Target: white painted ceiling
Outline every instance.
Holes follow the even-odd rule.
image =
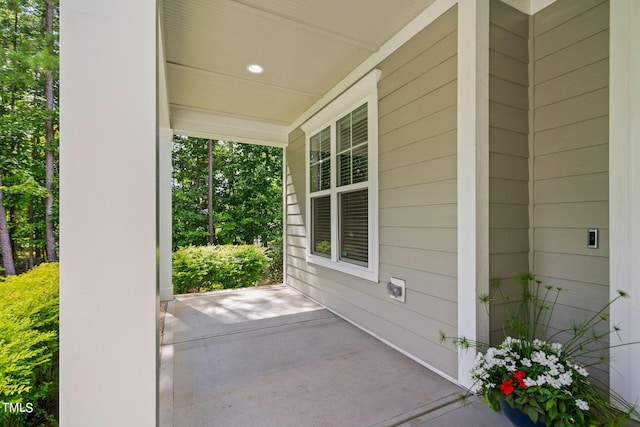
[[[205,121],[218,122],[225,119],[241,127],[243,123],[258,123],[278,129],[288,126],[387,41],[429,6],[434,0],[164,0],[162,18],[165,69],[171,125],[188,134],[189,122],[193,124],[193,134],[198,137],[198,129]],[[264,67],[264,74],[254,75],[245,70],[248,64],[259,64]]]

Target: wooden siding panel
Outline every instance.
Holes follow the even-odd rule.
[[[603,145],[593,146],[540,156],[536,157],[534,172],[537,179],[545,179],[604,172],[608,172],[608,163],[609,159],[608,152],[608,143]]]
[[[397,168],[419,163],[447,156],[456,155],[457,151],[457,132],[455,129],[431,137],[420,140],[408,145],[403,146],[394,150],[385,152],[380,154],[378,159],[379,165],[379,171],[383,171]]]
[[[455,277],[447,276],[430,272],[405,268],[383,263],[380,264],[380,272],[383,277],[394,277],[404,279],[411,290],[426,295],[428,295],[454,303],[457,301],[457,282]],[[455,321],[450,323],[455,326]]]
[[[384,153],[393,149],[411,144],[421,140],[447,132],[456,129],[457,115],[456,106],[450,106],[433,114],[411,123],[401,128],[395,129],[391,131],[384,129],[379,129],[379,149],[380,153]]]
[[[522,181],[528,181],[529,176],[528,159],[511,155],[508,155],[490,152],[489,157],[490,168],[489,175],[490,178],[499,178]]]
[[[455,252],[457,249],[457,230],[454,228],[446,228],[426,227],[420,228],[410,227],[381,227],[380,232],[380,245],[395,247],[403,247],[417,249]]]
[[[490,127],[489,132],[490,148],[490,152],[497,153],[519,157],[528,158],[529,152],[528,134],[525,134],[492,127]]]
[[[585,229],[590,228],[608,228],[609,221],[608,210],[608,201],[597,201],[595,202],[582,202],[578,203],[566,202],[562,202],[550,204],[536,204],[534,207],[534,227],[572,228],[576,227]]]
[[[609,3],[604,3],[595,7],[536,37],[534,56],[536,60],[541,58],[580,41],[609,28]]]
[[[528,182],[499,179],[490,179],[489,184],[489,203],[498,203],[511,204],[526,205],[529,203]]]
[[[608,257],[588,256],[558,253],[538,252],[535,257],[534,270],[538,275],[553,278],[584,282],[594,284],[607,285],[609,281]]]
[[[425,80],[425,73],[432,76],[442,73],[442,65],[451,62],[456,63],[457,31],[453,31],[436,43],[427,50],[413,58],[411,63],[406,64],[395,72],[391,74],[382,76],[379,85],[379,97],[383,105],[386,97],[390,94],[417,80]],[[384,111],[382,109],[379,114],[384,115]]]
[[[490,22],[495,25],[523,38],[528,38],[529,34],[529,30],[528,26],[529,18],[525,13],[520,12],[514,8],[499,0],[491,0],[490,5]]]
[[[538,84],[602,60],[608,57],[609,31],[603,31],[586,39],[562,49],[535,62],[535,83]]]
[[[523,110],[528,110],[529,106],[528,87],[518,84],[490,75],[489,80],[490,91],[489,92],[489,99],[498,103],[511,106]]]
[[[490,74],[503,79],[520,85],[527,86],[528,84],[528,67],[527,63],[520,62],[500,53],[491,50],[489,53],[489,70]]]
[[[609,64],[607,58],[564,75],[547,81],[538,85],[535,100],[535,107],[537,108],[566,99],[607,87],[609,80]]]
[[[380,258],[385,260],[386,265],[387,264],[414,270],[420,270],[453,277],[457,277],[457,257],[455,252],[445,252],[430,250],[395,247],[380,245]]]
[[[511,58],[524,63],[528,63],[528,37],[514,37],[514,33],[508,31],[504,29],[492,22],[490,25],[490,33],[489,40],[490,48],[498,52]]]
[[[384,73],[383,78],[391,75],[401,68],[406,66],[413,59],[422,53],[457,29],[457,8],[453,7],[446,12],[426,28],[421,31],[398,50],[379,64],[379,68],[384,69]],[[455,54],[457,46],[452,48]]]
[[[566,177],[536,181],[535,185],[534,196],[536,204],[576,202],[603,201],[608,201],[608,172],[594,174]]]
[[[518,224],[518,228],[492,228],[490,232],[489,241],[489,249],[491,254],[509,254],[514,253],[521,254],[523,253],[528,254],[529,250],[528,231],[527,224],[522,228],[522,224]]]
[[[587,229],[583,228],[536,228],[534,237],[535,245],[534,250],[539,252],[560,253],[579,255],[609,257],[608,235],[609,235],[608,229],[600,229],[599,238],[601,243],[597,249],[588,248],[588,236]]]
[[[409,206],[434,205],[443,204],[457,204],[457,199],[456,195],[457,189],[457,184],[455,179],[427,183],[395,189],[379,190],[379,205],[381,209],[386,208]]]
[[[489,104],[489,126],[526,134],[528,133],[528,112],[529,111],[490,101]]]
[[[378,127],[385,130],[391,130],[399,128],[440,111],[444,108],[456,104],[456,97],[457,91],[455,78],[455,74],[451,74],[456,68],[454,60],[452,67],[444,72],[423,81],[417,81],[413,84],[408,85],[399,90],[388,98],[394,98],[397,102],[396,108],[385,115],[380,115],[378,122]],[[380,105],[381,109],[385,103],[381,101]],[[426,83],[420,87],[418,83]],[[431,77],[431,73],[426,76]]]
[[[491,230],[500,229],[528,229],[529,222],[528,217],[528,205],[526,204],[520,205],[512,203],[491,203],[489,207],[489,212],[491,220],[490,228]]]
[[[609,122],[608,115],[575,123],[571,123],[561,127],[555,128],[540,132],[536,132],[535,137],[535,151],[536,155],[543,155],[556,152],[572,150],[585,147],[599,145],[608,143]]]
[[[576,17],[606,1],[607,0],[582,0],[578,1],[572,0],[558,0],[535,15],[533,30],[536,37]]]
[[[385,190],[409,186],[418,185],[424,183],[456,178],[456,155],[444,157],[435,159],[420,163],[384,171],[379,173],[379,190]]]
[[[401,207],[381,208],[380,210],[379,223],[381,227],[409,227],[411,228],[428,226],[432,227],[455,228],[457,224],[457,210],[455,204],[437,204],[435,205],[422,205]]]
[[[553,104],[542,107],[536,109],[535,118],[535,131],[541,131],[571,124],[578,122],[608,115],[608,101],[609,97],[608,86],[598,90],[557,102]]]

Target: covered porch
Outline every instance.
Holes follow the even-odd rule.
[[[204,294],[179,296],[165,304],[162,314],[160,385],[160,425],[165,426],[326,426],[439,426],[468,425],[494,427],[511,425],[504,416],[489,409],[479,397],[471,397],[465,406],[458,399],[464,390],[337,316],[292,288],[279,285],[269,287],[223,291]]]
[[[283,211],[289,206],[285,254],[285,281],[373,333],[418,358],[446,379],[438,379],[408,358],[396,363],[426,381],[416,384],[417,401],[391,378],[388,385],[409,399],[379,414],[376,422],[414,422],[439,413],[421,405],[448,402],[457,384],[470,385],[469,368],[474,356],[443,348],[434,353],[440,324],[452,334],[475,339],[489,338],[490,319],[476,297],[486,291],[495,259],[490,231],[512,231],[491,227],[497,215],[490,193],[523,196],[523,200],[508,200],[522,215],[522,248],[505,239],[508,254],[521,249],[524,268],[547,269],[550,278],[564,268],[568,282],[597,286],[581,287],[571,304],[587,306],[595,292],[603,300],[621,288],[633,297],[611,314],[611,324],[638,325],[640,257],[640,196],[639,151],[640,72],[640,4],[634,0],[576,2],[556,0],[404,0],[401,8],[388,1],[290,0],[270,3],[253,0],[126,1],[68,0],[61,5],[61,285],[60,416],[62,425],[165,425],[161,408],[174,408],[184,388],[208,392],[211,382],[189,370],[198,353],[182,350],[228,340],[219,350],[232,352],[231,340],[252,337],[271,345],[295,328],[325,331],[324,355],[313,353],[313,342],[284,340],[279,346],[287,357],[296,356],[321,381],[327,365],[371,355],[368,380],[375,380],[378,368],[390,369],[385,357],[405,357],[389,348],[367,352],[381,343],[363,334],[361,345],[336,348],[335,336],[354,337],[361,333],[305,301],[302,310],[214,324],[206,311],[193,310],[193,319],[203,322],[188,335],[180,335],[177,299],[161,342],[160,301],[171,300],[171,141],[174,133],[284,147],[291,179]],[[377,68],[383,68],[382,92],[388,101],[370,95],[371,126],[380,124],[382,150],[371,149],[371,219],[383,209],[381,227],[371,226],[371,277],[364,279],[315,262],[308,255],[308,169],[305,124]],[[591,51],[602,52],[596,91],[579,85],[567,102],[541,113],[530,98],[516,100],[523,127],[518,164],[526,164],[527,174],[507,157],[496,157],[490,127],[514,123],[504,108],[490,110],[492,89],[503,87],[491,70],[503,70],[493,48],[505,47],[507,56],[525,54],[524,62],[510,61],[524,76],[520,89],[528,93],[537,89],[529,76],[534,50],[528,30],[513,52],[501,43],[501,27],[492,24],[492,7],[515,7],[524,24],[549,4],[558,4],[561,15],[578,7],[595,9],[566,20],[567,44],[580,48],[576,58],[556,52],[557,64],[573,67]],[[535,191],[545,179],[549,190],[558,187],[537,170],[535,117],[549,118],[551,130],[557,111],[597,114],[600,151],[579,145],[597,161],[585,171],[579,157],[562,152],[550,157],[546,171],[568,170],[562,194],[549,193],[546,202],[567,204],[591,215],[576,227],[572,210],[539,227],[528,219],[545,200]],[[610,366],[610,386],[632,401],[638,400],[638,350],[625,348],[615,353]],[[416,155],[392,144],[409,142],[444,123],[448,152],[421,150],[427,161],[444,158],[442,167],[408,166]],[[267,376],[282,373],[273,403],[299,384],[285,375],[303,366],[295,362],[251,377],[268,385]],[[168,364],[161,364],[173,349],[173,405],[160,404]],[[583,233],[594,225],[606,230],[599,256],[586,247]],[[406,280],[407,302],[389,299],[386,284],[392,277]],[[420,33],[440,48],[423,56],[406,45],[424,47]],[[495,178],[518,183],[520,192],[494,190]],[[361,389],[382,403],[384,395],[355,381],[354,398]],[[413,93],[420,93],[429,102],[401,110]],[[442,58],[446,73],[425,66],[423,58]],[[637,341],[639,330],[625,326],[623,341]],[[442,76],[448,79],[442,93],[428,86]],[[534,246],[534,237],[553,237],[551,246]],[[568,249],[557,222],[575,237]],[[251,76],[247,65],[263,64],[265,73]],[[471,421],[452,421],[441,425],[478,425],[475,412]],[[446,394],[430,394],[428,384],[441,384]],[[379,104],[387,109],[382,121],[372,116]],[[196,415],[195,407],[177,405],[184,415]],[[592,36],[594,15],[605,27]],[[406,82],[420,81],[422,92],[415,92]],[[251,358],[245,368],[226,377],[247,375]],[[514,169],[516,178],[494,174]],[[596,279],[582,266],[597,267]],[[410,206],[417,199],[430,209]],[[454,410],[450,416],[466,416],[464,410]],[[581,115],[568,124],[588,122]],[[364,398],[351,406],[367,408]],[[380,210],[373,200],[382,191]],[[308,399],[324,391],[309,389]],[[343,357],[329,358],[330,348]],[[420,115],[433,113],[433,123]],[[574,108],[593,105],[595,111]],[[443,110],[448,120],[436,120]],[[557,44],[551,32],[549,46]],[[346,112],[346,105],[331,114]],[[425,119],[415,128],[415,118]]]

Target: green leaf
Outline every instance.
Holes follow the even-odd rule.
[[[534,424],[537,423],[539,414],[538,413],[535,408],[531,407],[528,407],[526,411],[527,414]]]

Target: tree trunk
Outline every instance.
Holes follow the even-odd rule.
[[[32,230],[29,236],[28,253],[28,270],[32,269],[35,265],[35,255],[34,246],[35,234],[33,230]],[[29,201],[28,212],[29,223],[35,223],[34,212],[34,208],[33,201]]]
[[[215,231],[213,219],[214,212],[213,211],[213,142],[210,138],[208,141],[208,224],[209,244],[214,244],[215,238]]]
[[[9,232],[7,225],[7,216],[4,204],[4,194],[2,188],[2,179],[0,176],[0,250],[2,254],[4,270],[4,274],[8,276],[11,275],[15,275],[15,267]]]
[[[46,123],[46,137],[45,142],[46,146],[45,185],[48,192],[48,196],[45,202],[46,237],[47,245],[47,261],[53,262],[58,260],[56,252],[56,244],[54,231],[53,216],[54,194],[53,189],[55,162],[55,153],[51,145],[54,139],[53,119],[54,97],[54,87],[53,70],[46,70],[46,108],[49,113]],[[53,0],[46,0],[46,21],[45,34],[53,39]]]

